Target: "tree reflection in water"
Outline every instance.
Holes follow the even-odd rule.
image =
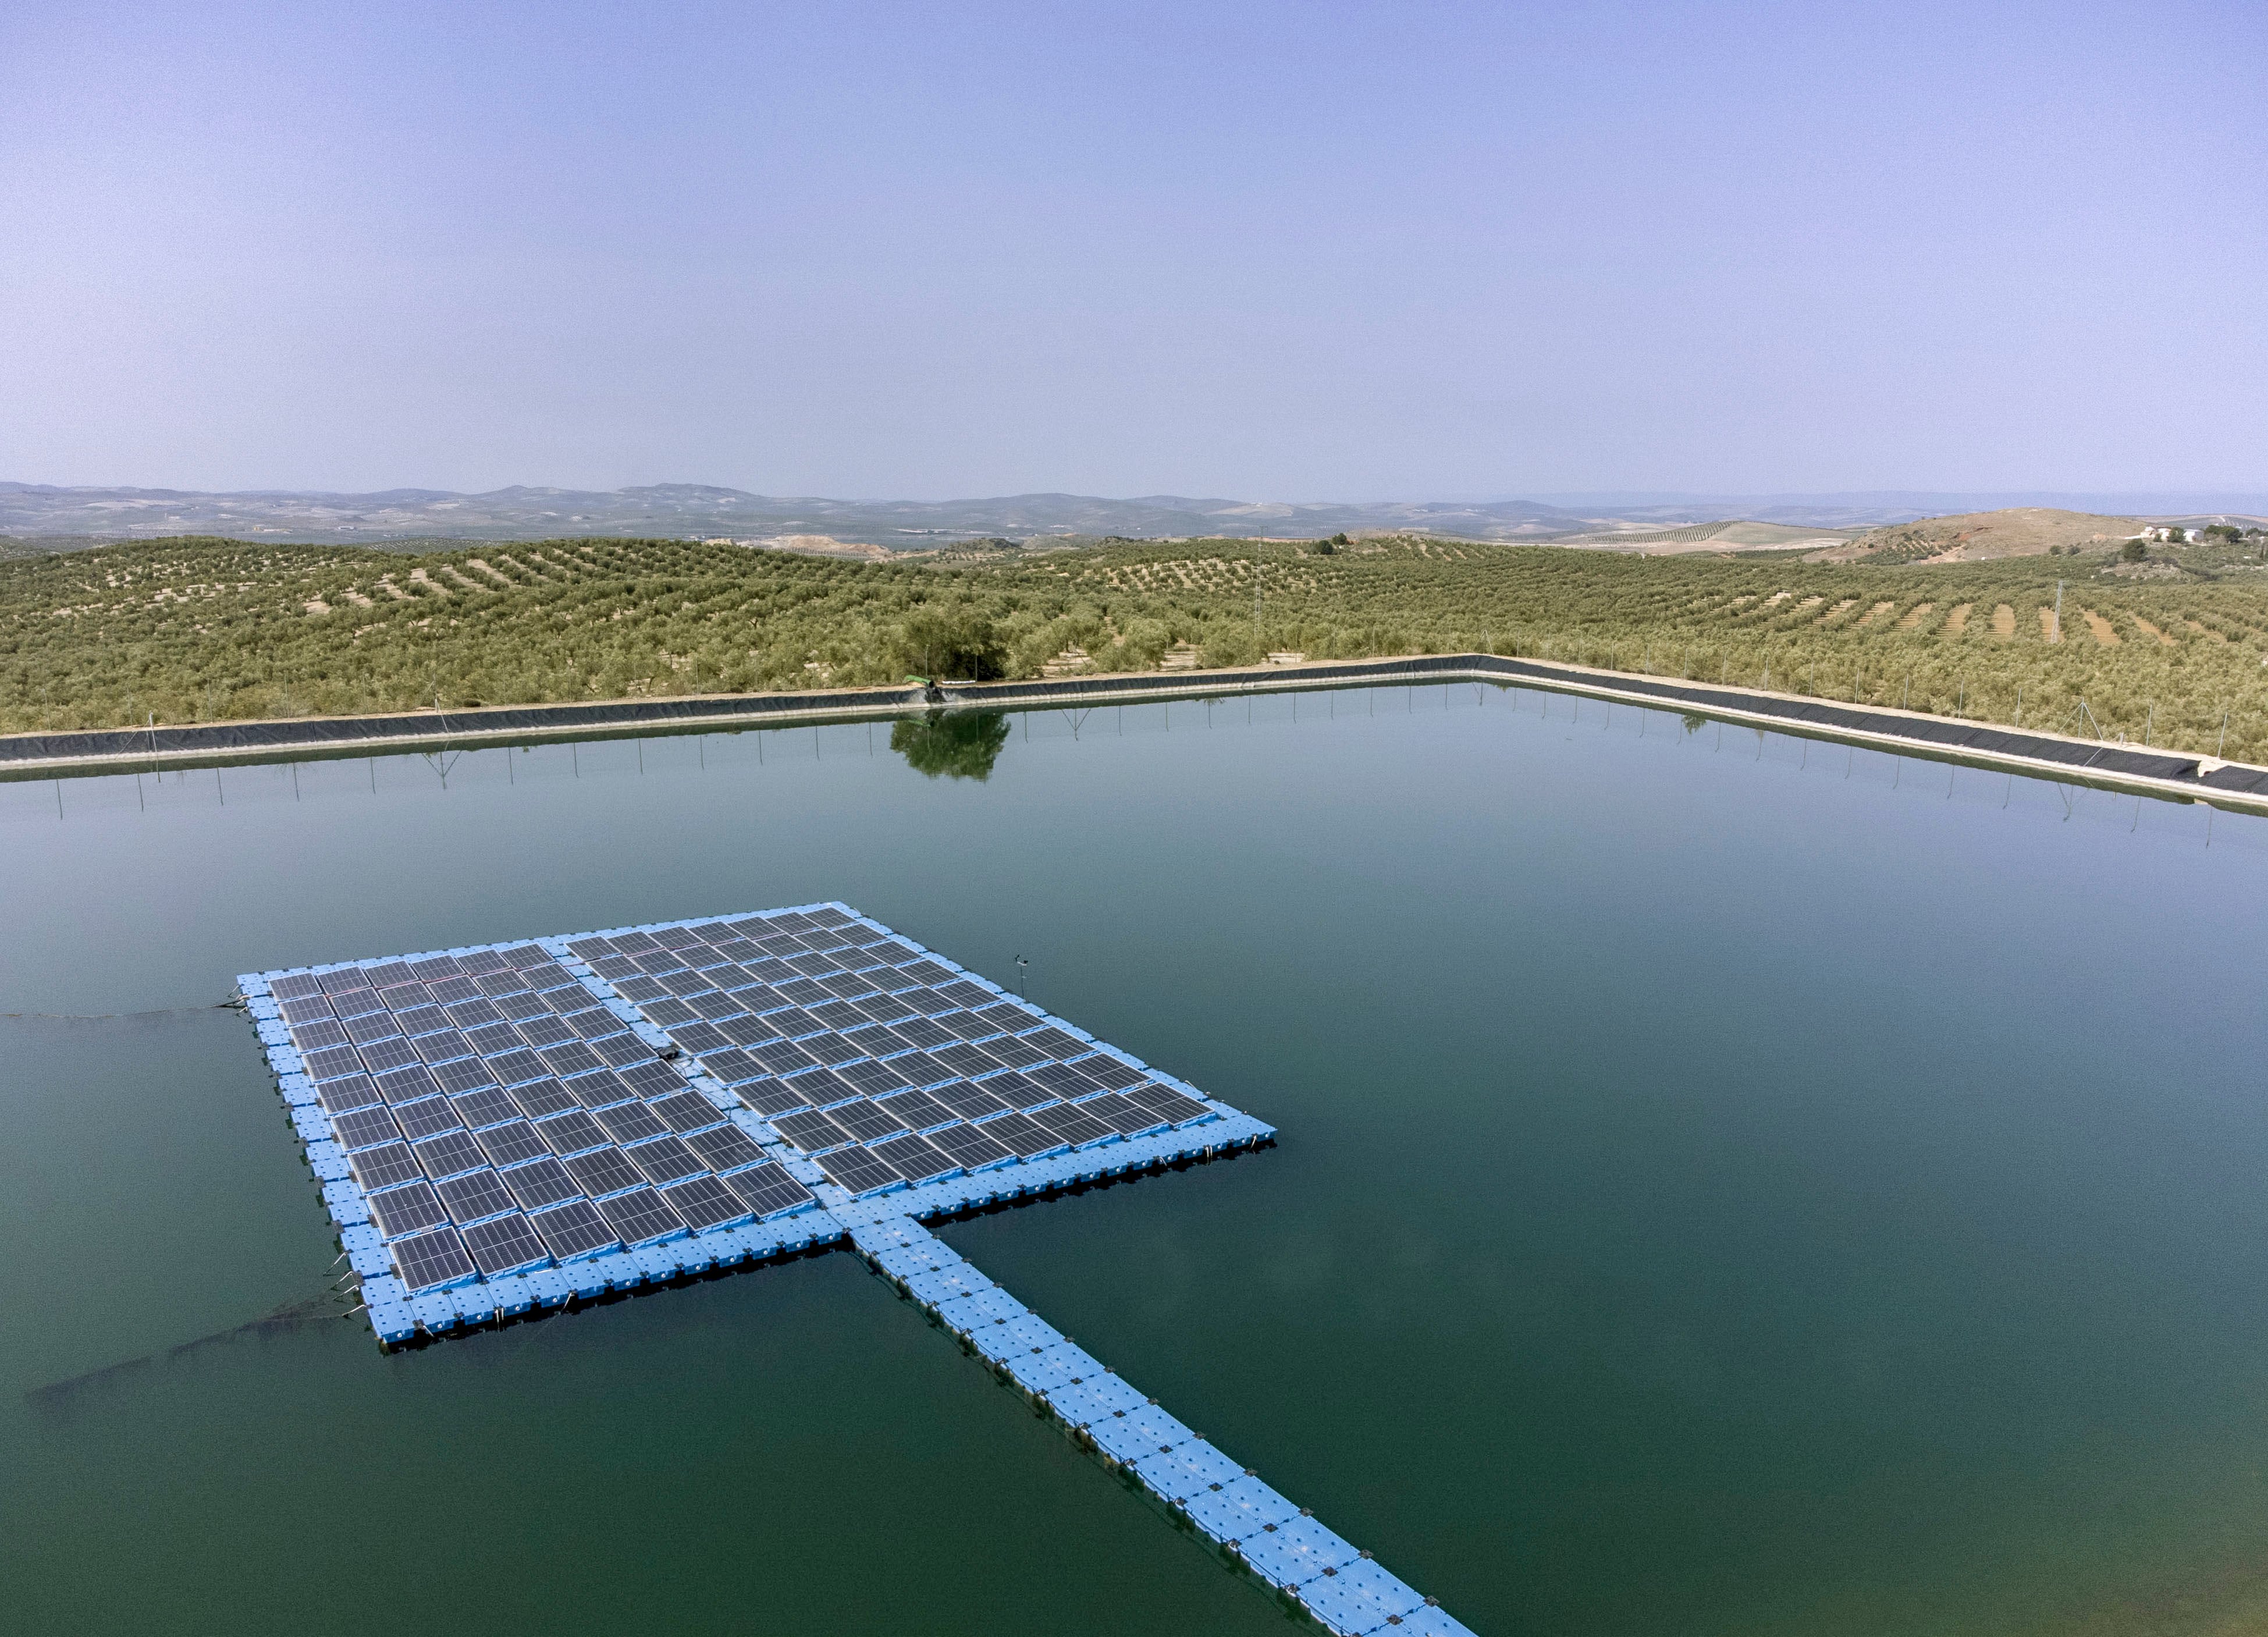
[[[926,776],[986,780],[1010,735],[1006,713],[997,710],[967,712],[932,712],[924,717],[901,719],[892,726],[890,748],[902,756],[912,768]]]

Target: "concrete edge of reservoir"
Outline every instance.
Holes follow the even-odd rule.
[[[1727,685],[1712,685],[1532,659],[1462,653],[1184,673],[1108,675],[953,686],[940,707],[916,688],[858,689],[475,709],[0,736],[0,781],[223,763],[322,757],[560,739],[714,732],[904,717],[936,708],[1056,708],[1400,683],[1468,682],[1535,687],[1895,752],[2164,798],[2205,801],[2234,810],[2268,812],[2268,768],[2157,748]]]

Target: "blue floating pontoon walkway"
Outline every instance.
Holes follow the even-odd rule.
[[[626,1292],[848,1242],[967,1346],[1241,1567],[1335,1633],[1456,1633],[1465,1628],[1131,1389],[936,1240],[920,1222],[1270,1144],[1275,1131],[838,903],[247,975],[239,985],[381,1346],[408,1346]]]
[[[1002,1378],[1049,1412],[1079,1443],[1180,1517],[1229,1560],[1335,1633],[1445,1634],[1468,1632],[1430,1598],[1415,1590],[1167,1412],[1027,1309],[909,1216],[892,1214],[851,1228],[850,1242],[872,1267],[924,1309]]]

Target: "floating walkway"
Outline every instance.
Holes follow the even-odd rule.
[[[870,1265],[1007,1382],[1054,1417],[1081,1446],[1166,1508],[1233,1564],[1335,1633],[1396,1633],[1440,1637],[1469,1631],[1438,1606],[1268,1485],[1067,1338],[909,1217],[892,1213],[851,1228],[850,1240]]]
[[[418,1346],[489,1325],[848,1243],[1115,1468],[1127,1473],[1235,1563],[1338,1633],[1465,1629],[1131,1390],[932,1237],[919,1223],[1268,1145],[1274,1130],[837,903],[248,975],[239,984],[381,1346]]]

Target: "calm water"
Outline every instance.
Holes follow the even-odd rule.
[[[1024,716],[893,748],[887,725],[0,786],[0,1010],[134,1014],[217,1001],[236,971],[839,896],[1004,982],[1024,955],[1035,999],[1281,1126],[1272,1152],[943,1229],[954,1246],[1174,1412],[1484,1633],[2214,1632],[2268,1610],[2267,836],[2261,822],[1641,714],[1462,686]],[[194,1010],[164,1017],[0,1021],[0,1589],[18,1630],[382,1633],[459,1617],[510,1631],[1263,1632],[1285,1619],[1047,1427],[847,1256],[828,1256],[388,1359],[345,1323],[211,1346],[57,1397],[24,1392],[212,1333],[326,1287],[332,1238],[244,1021]]]

